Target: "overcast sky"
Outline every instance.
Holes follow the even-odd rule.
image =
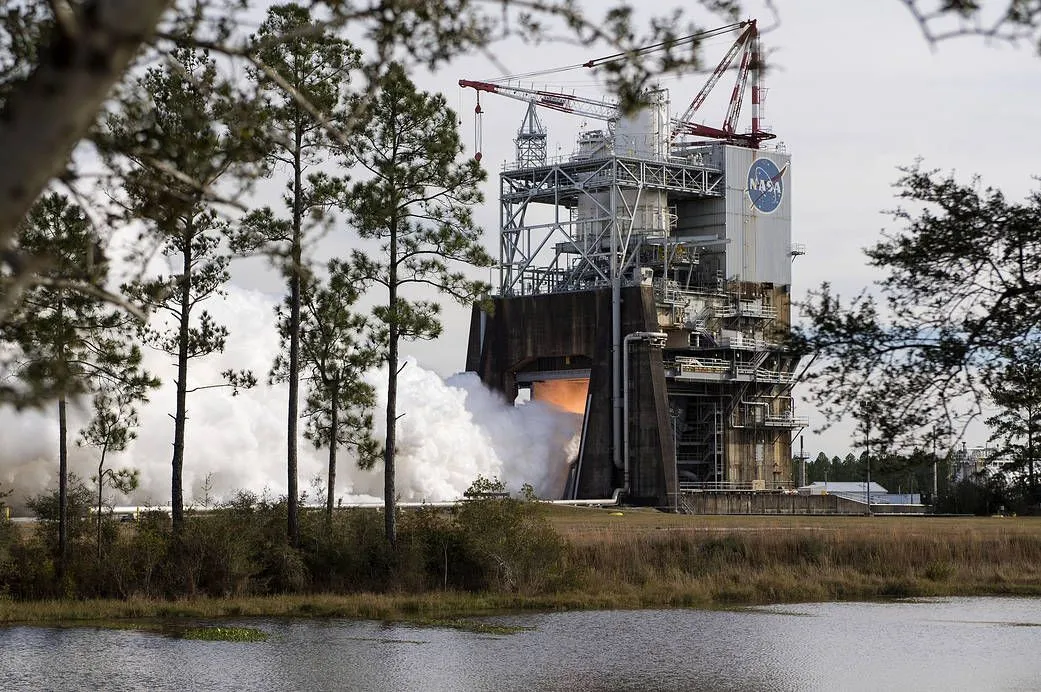
[[[1041,103],[1041,61],[1029,45],[1015,46],[966,37],[930,46],[906,8],[896,0],[776,0],[781,22],[776,25],[760,3],[747,3],[748,16],[758,16],[771,69],[765,79],[767,89],[765,121],[792,155],[790,192],[793,200],[793,240],[807,245],[807,254],[794,262],[793,293],[797,300],[826,280],[843,294],[853,294],[869,284],[873,276],[861,253],[892,223],[882,212],[895,206],[892,186],[903,167],[920,157],[926,167],[952,171],[965,181],[978,174],[985,184],[1003,189],[1011,199],[1021,199],[1036,186],[1038,144],[1035,136]],[[526,107],[520,102],[484,95],[483,154],[491,176],[482,215],[492,248],[498,220],[496,175],[502,161],[513,158],[513,136]],[[474,92],[454,86],[458,77],[480,78],[499,74],[485,59],[473,57],[438,73],[426,88],[439,88],[461,112],[464,141],[472,143]],[[556,45],[533,50],[508,46],[496,52],[511,74],[582,62],[600,55],[586,48]],[[437,343],[410,348],[423,362],[446,374],[462,367],[466,345],[466,313],[459,311],[449,314],[447,333]],[[570,153],[581,119],[549,112],[546,116],[551,153]],[[849,448],[849,427],[840,425],[820,435],[807,430],[806,451],[844,454]],[[705,81],[704,74],[663,79],[670,92],[674,111],[681,111]],[[704,48],[706,65],[716,64],[734,38],[715,39]],[[701,112],[709,125],[721,122],[723,105],[717,99]],[[678,3],[661,0],[639,4],[648,12],[662,13]],[[815,428],[824,423],[809,406],[802,406]],[[732,79],[725,76],[716,90],[728,95]],[[746,104],[742,118],[747,127],[751,111]],[[968,439],[970,447],[985,440]]]

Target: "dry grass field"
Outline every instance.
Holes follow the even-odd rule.
[[[640,509],[551,508],[545,512],[550,522],[568,541],[572,563],[580,568],[583,584],[592,592],[629,594],[640,605],[652,604],[708,606],[726,604],[908,597],[1001,594],[1041,595],[1041,518],[1028,517],[830,516],[696,516],[667,514]]]
[[[891,534],[962,537],[968,533],[987,536],[1008,535],[1027,535],[1041,538],[1041,517],[957,517],[909,516],[819,516],[717,515],[682,515],[641,508],[617,508],[573,507],[557,505],[546,507],[546,517],[557,530],[570,539],[579,539],[604,532],[638,535],[660,531],[701,532],[707,533],[788,531],[793,533],[875,531]]]

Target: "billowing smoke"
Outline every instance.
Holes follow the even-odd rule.
[[[402,500],[443,500],[459,498],[477,475],[502,478],[512,491],[529,482],[542,497],[560,497],[569,460],[576,455],[581,417],[536,400],[516,407],[482,385],[475,375],[464,373],[445,380],[409,358],[399,377],[397,489]],[[190,363],[190,386],[201,387],[218,383],[220,370],[251,368],[263,384],[233,397],[228,389],[203,389],[189,394],[184,476],[185,498],[198,503],[226,498],[240,488],[277,497],[286,491],[286,386],[263,383],[278,346],[273,311],[276,297],[232,287],[225,299],[211,301],[205,306],[230,330],[226,353]],[[149,351],[145,366],[165,380],[141,411],[138,437],[125,453],[110,455],[109,467],[134,467],[141,471],[141,487],[130,499],[118,498],[118,502],[165,504],[169,503],[174,397],[172,357]],[[0,489],[15,489],[12,505],[56,485],[58,441],[55,406],[40,412],[20,413],[0,408]],[[359,470],[347,454],[341,454],[336,491],[344,501],[375,501],[382,497],[382,464],[370,471]],[[313,477],[325,476],[326,454],[300,437],[299,486],[307,490]],[[96,450],[70,445],[70,470],[85,480],[96,473]],[[376,435],[384,435],[381,413],[386,397],[385,370],[367,373],[378,392]],[[86,402],[70,406],[70,444],[86,420]],[[309,500],[322,501],[313,493]]]

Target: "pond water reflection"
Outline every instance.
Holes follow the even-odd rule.
[[[987,690],[1037,690],[1041,682],[1041,599],[966,598],[915,602],[798,604],[727,611],[670,610],[549,613],[484,618],[490,622],[533,628],[508,635],[491,635],[459,630],[341,620],[242,620],[235,623],[263,629],[272,636],[264,643],[186,641],[154,633],[86,628],[0,628],[0,676],[4,690],[75,689],[427,690],[880,690],[884,689]]]

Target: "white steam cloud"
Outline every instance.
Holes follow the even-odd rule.
[[[484,387],[475,374],[463,373],[444,380],[409,358],[399,377],[397,485],[401,500],[456,500],[478,475],[501,478],[512,491],[529,482],[542,497],[560,497],[569,460],[576,455],[581,418],[538,401],[516,406]],[[240,489],[280,496],[286,491],[286,386],[262,384],[233,398],[229,389],[205,389],[189,395],[184,475],[185,498],[199,504],[208,493],[210,500],[220,500]],[[276,297],[232,287],[224,300],[211,300],[206,306],[230,331],[225,354],[197,360],[190,363],[190,386],[217,384],[221,370],[249,368],[264,382],[278,345],[273,312]],[[15,489],[8,501],[17,507],[28,497],[56,486],[58,441],[56,406],[42,411],[20,412],[0,407],[0,490]],[[145,366],[165,381],[141,410],[137,439],[125,453],[110,455],[109,468],[132,467],[141,471],[141,488],[125,502],[161,504],[169,503],[174,391],[172,358],[148,351]],[[336,495],[345,501],[374,501],[382,498],[382,464],[370,471],[360,471],[348,454],[339,455]],[[70,406],[70,470],[85,480],[96,473],[97,453],[74,445],[77,430],[87,421],[86,403]],[[299,443],[299,483],[305,490],[313,477],[326,475],[326,450],[315,450],[302,436]],[[377,389],[377,436],[385,433],[381,414],[386,397],[385,370],[366,374]]]

